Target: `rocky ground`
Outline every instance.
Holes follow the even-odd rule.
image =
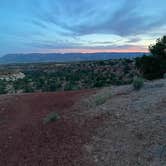
[[[139,91],[134,91],[131,86],[113,87],[111,88],[112,92],[112,97],[106,101],[106,103],[102,105],[95,108],[91,108],[88,112],[86,110],[84,114],[93,116],[100,115],[105,116],[105,122],[97,129],[95,134],[91,137],[91,142],[86,145],[87,152],[89,157],[92,158],[96,166],[152,166],[166,166],[166,80],[159,80],[154,82],[147,82],[143,88]],[[104,89],[105,92],[109,90]]]

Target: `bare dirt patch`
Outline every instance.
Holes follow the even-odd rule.
[[[0,114],[1,119],[0,128],[0,165],[5,166],[47,166],[53,166],[88,165],[92,165],[90,161],[83,159],[83,155],[82,146],[89,140],[91,131],[96,127],[97,122],[94,117],[94,123],[92,119],[92,121],[85,120],[85,124],[80,124],[75,121],[74,112],[78,110],[72,109],[73,104],[77,102],[81,97],[86,96],[94,92],[92,91],[79,91],[75,92],[49,93],[27,94],[8,96],[0,96],[0,107],[1,105]],[[56,111],[60,116],[61,118],[55,122],[49,124],[43,125],[43,119],[46,115],[52,111]]]

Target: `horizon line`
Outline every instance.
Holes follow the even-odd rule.
[[[111,52],[104,51],[100,51],[98,52],[35,52],[23,53],[19,52],[21,53],[10,53],[2,55],[2,56],[11,55],[16,55],[23,54],[21,55],[36,54],[89,54],[104,53],[109,53],[107,54],[112,53],[149,53],[149,51],[109,51]]]

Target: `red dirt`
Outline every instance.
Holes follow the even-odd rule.
[[[74,92],[48,93],[26,94],[18,95],[0,96],[0,166],[68,166],[91,165],[88,161],[83,160],[83,155],[82,146],[89,140],[91,131],[95,128],[97,123],[98,119],[93,121],[87,121],[83,124],[80,124],[74,120],[73,113],[78,110],[72,108],[73,104],[80,99],[80,97],[94,92],[92,91],[78,91]],[[58,112],[61,118],[57,121],[49,124],[43,124],[43,119],[48,113],[53,111]]]

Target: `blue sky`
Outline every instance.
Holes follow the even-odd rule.
[[[153,44],[157,38],[161,37],[166,34],[166,0],[0,0],[0,56],[10,53],[51,52],[105,52],[116,51],[120,52],[127,51],[147,51],[148,44]]]

